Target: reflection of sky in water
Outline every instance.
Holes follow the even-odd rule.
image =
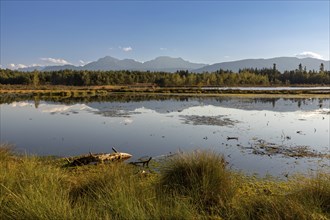
[[[254,155],[244,148],[251,146],[255,140],[262,139],[271,143],[282,144],[286,146],[309,146],[316,150],[324,152],[329,151],[329,100],[308,99],[298,100],[276,99],[274,108],[274,101],[257,102],[251,99],[229,99],[218,101],[211,98],[180,101],[167,100],[163,101],[150,101],[123,103],[117,102],[93,103],[66,105],[56,103],[48,104],[42,101],[36,110],[33,102],[19,102],[1,105],[1,142],[7,142],[14,143],[19,150],[42,155],[52,155],[71,156],[88,152],[111,152],[111,147],[115,146],[119,150],[133,154],[135,159],[144,155],[156,156],[179,150],[211,149],[224,154],[234,169],[242,169],[251,173],[256,172],[262,174],[269,173],[277,175],[287,172],[302,171],[315,166],[317,159],[301,159],[287,158],[282,155],[276,155],[271,158],[264,156]],[[202,116],[223,117],[235,121],[234,125],[223,126],[207,125],[195,125],[183,123],[182,116]],[[239,137],[239,140],[227,140],[227,136],[234,137]],[[327,160],[321,163],[329,163]],[[260,108],[264,106],[264,111]]]

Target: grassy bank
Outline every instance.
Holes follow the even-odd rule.
[[[269,99],[273,98],[277,99],[282,98],[294,99],[299,98],[310,98],[329,99],[330,90],[306,90],[302,91],[298,90],[285,91],[285,90],[272,91],[262,90],[258,91],[240,90],[221,90],[217,91],[213,90],[203,90],[200,88],[189,88],[185,89],[179,88],[156,88],[152,89],[148,88],[136,88],[130,89],[126,87],[69,87],[62,86],[58,87],[54,86],[45,88],[36,88],[16,86],[6,86],[0,89],[0,104],[29,100],[34,101],[36,106],[42,101],[48,101],[64,103],[68,104],[73,103],[102,102],[110,102],[117,101],[121,102],[155,100],[162,100],[188,98],[192,97],[196,98],[201,97],[234,98],[265,98]]]
[[[96,96],[102,96],[107,95],[110,93],[126,93],[149,94],[175,94],[208,95],[236,94],[277,95],[329,95],[329,90],[310,89],[308,90],[268,90],[269,87],[264,87],[268,89],[252,90],[240,90],[235,88],[223,90],[211,89],[204,88],[200,87],[169,87],[147,86],[58,86],[48,85],[44,86],[18,85],[1,85],[0,94],[30,94],[42,96],[60,96],[73,97]],[[302,85],[302,87],[315,87],[315,85]],[[250,85],[253,87],[255,85]]]
[[[143,172],[141,168],[129,164],[121,163],[88,166],[73,168],[62,168],[66,161],[61,158],[51,158],[15,155],[6,145],[1,145],[0,150],[0,219],[207,219],[330,219],[330,175],[322,173],[308,177],[297,176],[287,181],[282,181],[270,178],[260,179],[233,172],[229,170],[222,156],[212,152],[205,152],[185,153],[171,158],[160,165],[160,172]]]

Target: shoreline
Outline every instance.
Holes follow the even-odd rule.
[[[324,95],[329,97],[330,93],[330,86],[313,86],[309,85],[299,86],[291,86],[287,87],[281,86],[270,86],[266,87],[260,86],[248,86],[216,87],[160,87],[138,86],[60,86],[41,86],[35,87],[31,86],[1,85],[0,94],[24,94],[39,95],[62,96],[71,96],[75,97],[88,96],[105,96],[111,94],[138,94],[167,95],[202,95],[211,96],[234,95],[243,95],[247,94],[252,95],[318,95]]]

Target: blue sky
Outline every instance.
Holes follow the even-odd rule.
[[[206,63],[211,64],[220,62],[251,58],[269,58],[283,56],[312,56],[329,60],[329,15],[329,1],[7,1],[1,0],[1,62],[2,68],[14,68],[35,65],[56,65],[69,63],[76,65],[81,65],[108,55],[121,59],[130,58],[140,61],[145,61],[161,56],[181,57],[192,62]]]

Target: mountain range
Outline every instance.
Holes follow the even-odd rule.
[[[232,70],[233,72],[237,72],[241,69],[248,68],[256,68],[260,69],[265,68],[273,68],[273,64],[275,63],[277,68],[280,72],[284,72],[286,70],[293,70],[298,69],[299,64],[302,64],[303,68],[306,67],[306,71],[313,70],[319,71],[321,63],[323,63],[326,70],[329,70],[330,61],[328,61],[312,58],[307,58],[285,57],[277,57],[279,58],[261,59],[247,59],[236,61],[217,63],[212,65],[208,65],[194,71],[197,72],[212,72],[216,71],[220,69],[227,70]]]
[[[126,70],[149,71],[175,72],[178,70],[187,70],[191,72],[201,73],[204,72],[213,72],[221,69],[236,72],[240,69],[249,68],[272,68],[274,63],[279,71],[282,72],[286,70],[293,70],[297,69],[300,63],[308,70],[319,70],[321,62],[326,70],[329,70],[330,61],[328,61],[312,58],[301,58],[301,59],[294,57],[282,57],[266,59],[249,59],[227,62],[216,63],[211,65],[198,63],[192,63],[181,58],[175,58],[164,56],[158,57],[152,60],[144,62],[139,62],[132,59],[125,59],[121,60],[110,56],[106,56],[97,60],[98,61],[91,62],[83,66],[76,66],[72,65],[35,67],[22,68],[17,70],[24,71],[32,71],[36,69],[42,71],[55,71],[67,69],[76,70],[89,70],[94,71],[99,70],[103,71],[112,70]]]

